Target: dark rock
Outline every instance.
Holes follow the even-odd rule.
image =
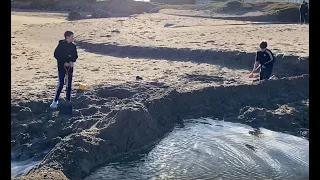
[[[71,11],[68,16],[68,20],[73,21],[74,20],[78,20],[82,19],[82,15],[78,12],[74,11]]]
[[[113,30],[110,32],[115,33],[120,33],[120,31],[118,30]]]
[[[256,151],[256,148],[254,146],[247,144],[244,145],[249,149],[253,151]]]
[[[143,80],[143,78],[139,76],[136,76],[136,80],[138,81],[139,80]]]
[[[174,26],[174,24],[170,24],[168,23],[163,26],[165,27],[169,27]]]
[[[262,134],[260,130],[261,129],[256,129],[252,131],[249,131],[249,134],[259,137],[259,135],[261,135]]]

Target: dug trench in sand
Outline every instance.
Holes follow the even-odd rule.
[[[308,138],[309,120],[308,111],[309,103],[308,48],[307,37],[297,36],[302,32],[307,32],[306,27],[291,25],[260,25],[226,26],[230,29],[213,26],[213,24],[231,24],[235,22],[170,16],[159,14],[146,14],[128,19],[124,18],[81,20],[77,22],[68,22],[52,14],[48,18],[43,18],[41,13],[22,13],[13,13],[12,50],[12,124],[11,143],[13,160],[41,160],[40,166],[36,167],[26,175],[16,179],[81,179],[113,157],[126,153],[133,152],[153,144],[159,140],[177,124],[183,124],[182,119],[205,117],[213,117],[287,133]],[[76,66],[75,84],[82,82],[88,85],[88,91],[82,92],[74,89],[73,100],[74,110],[72,116],[61,116],[58,111],[50,112],[49,107],[55,87],[57,76],[54,70],[56,63],[52,57],[53,49],[67,27],[79,35],[76,39],[79,46],[79,59]],[[253,36],[260,36],[253,31],[263,27],[279,39],[279,44],[272,40],[268,41],[272,49],[277,49],[277,61],[274,71],[280,80],[253,83],[247,76],[252,67],[257,42],[253,40],[243,41],[247,31],[251,31]],[[143,24],[151,28],[154,32],[144,33],[157,35],[154,40],[146,41],[146,36],[137,36],[144,31]],[[164,27],[166,23],[180,24],[189,24],[194,27],[172,28]],[[214,39],[209,35],[216,31],[221,35]],[[109,33],[111,38],[98,37],[105,35],[104,31]],[[195,26],[207,24],[202,30]],[[136,81],[136,76],[141,76],[144,80]],[[202,43],[210,38],[210,45]],[[190,42],[198,38],[197,44]],[[107,23],[111,26],[100,28]],[[244,42],[240,45],[231,42]],[[189,39],[193,33],[195,39]],[[183,38],[182,34],[190,34]],[[180,35],[174,39],[172,35]],[[205,33],[210,28],[211,33]],[[277,35],[280,31],[283,35]]]

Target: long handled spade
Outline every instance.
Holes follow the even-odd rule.
[[[260,64],[256,69],[255,69],[249,74],[249,78],[253,78],[254,77],[253,73],[258,70],[261,66]],[[273,75],[268,79],[272,79],[275,80],[278,78],[274,75]]]
[[[67,101],[65,104],[65,106],[60,109],[60,113],[62,111],[67,114],[71,114],[72,112],[72,106],[71,102]],[[69,67],[64,66],[66,67],[64,67],[66,71],[65,82],[67,90],[68,88],[68,78],[70,70],[72,67],[67,66]]]
[[[253,78],[254,76],[254,74],[253,73],[259,69],[260,69],[261,65],[261,64],[249,74],[249,78]]]
[[[69,65],[68,67],[66,66],[64,67],[66,72],[65,78],[65,82],[67,89],[68,87],[68,79],[69,71],[71,68]]]

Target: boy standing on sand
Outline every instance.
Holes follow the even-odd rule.
[[[51,105],[50,104],[50,108],[54,109],[57,108],[59,96],[63,88],[64,82],[66,76],[67,74],[67,77],[66,82],[67,80],[66,89],[66,97],[67,101],[71,102],[71,87],[72,83],[73,67],[73,63],[77,61],[78,55],[77,50],[75,45],[73,42],[73,37],[74,33],[70,31],[66,31],[64,34],[65,39],[64,40],[60,40],[59,43],[54,52],[54,57],[55,57],[57,61],[58,71],[58,86],[55,97]]]
[[[253,72],[260,68],[260,80],[269,79],[271,76],[275,59],[273,53],[268,49],[267,48],[267,43],[266,41],[262,41],[259,46],[260,46],[260,50],[258,50],[256,54],[255,61],[252,73],[251,72],[250,76],[253,76]]]

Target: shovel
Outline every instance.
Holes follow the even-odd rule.
[[[249,74],[249,78],[253,78],[254,76],[254,74],[253,73],[258,70],[261,66],[260,64],[256,69],[255,69]]]
[[[60,103],[60,107],[59,109],[60,113],[65,114],[72,114],[72,103],[69,101],[67,101],[63,103]],[[69,72],[72,67],[70,66],[66,66],[64,67],[66,71],[65,81],[66,87],[67,89],[68,87],[68,80]]]
[[[66,66],[64,67],[66,72],[65,78],[65,82],[67,89],[68,87],[68,80],[69,70],[72,68],[70,66]]]

